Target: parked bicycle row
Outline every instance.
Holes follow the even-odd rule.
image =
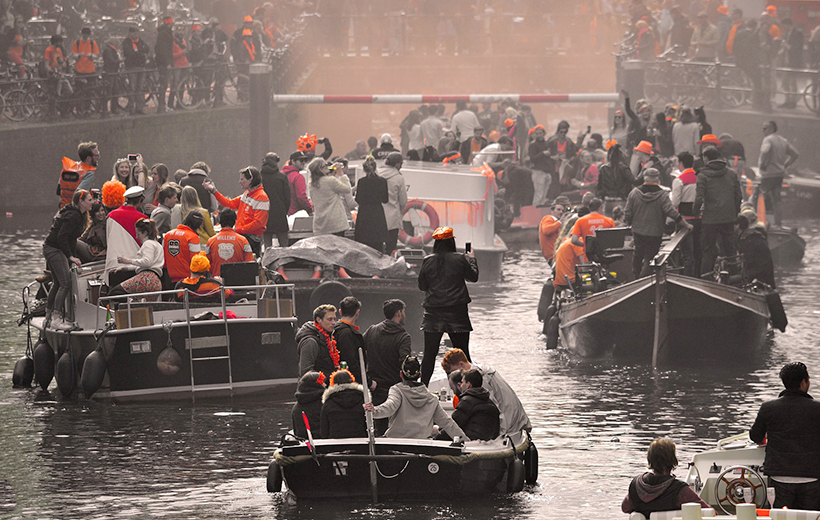
[[[80,75],[61,73],[46,79],[16,80],[0,81],[0,120],[20,122],[73,117],[88,117],[95,114],[103,116],[120,112],[142,113],[156,112],[161,105],[162,95],[167,101],[167,109],[192,109],[225,105],[240,105],[249,103],[249,77],[246,69],[232,63],[206,66],[173,69],[163,78],[158,69],[144,69],[119,73],[92,75]]]

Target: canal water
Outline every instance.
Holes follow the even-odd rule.
[[[20,289],[42,270],[41,245],[47,221],[15,214],[0,221],[0,429],[0,517],[18,519],[110,519],[117,518],[234,519],[246,518],[363,519],[571,518],[578,519],[626,518],[619,509],[631,477],[644,469],[646,448],[653,438],[667,435],[677,443],[682,466],[677,476],[685,476],[685,464],[697,452],[714,446],[717,440],[748,430],[761,403],[781,391],[777,371],[786,361],[803,360],[812,372],[820,370],[818,349],[820,269],[815,261],[820,255],[820,224],[810,221],[793,222],[809,243],[803,266],[777,274],[790,323],[786,334],[774,333],[761,356],[732,363],[668,368],[655,371],[647,364],[587,363],[571,359],[560,351],[547,351],[535,310],[546,269],[538,249],[512,250],[505,260],[502,283],[471,286],[474,331],[471,349],[476,360],[494,366],[516,390],[532,420],[534,440],[540,450],[539,483],[515,495],[441,501],[404,502],[373,505],[365,502],[328,504],[290,503],[280,494],[268,494],[265,489],[265,470],[281,435],[290,428],[290,404],[275,403],[265,399],[132,405],[62,400],[53,382],[51,395],[32,389],[11,389],[12,365],[25,352],[26,330],[14,323],[20,312]]]

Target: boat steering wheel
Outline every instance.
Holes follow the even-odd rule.
[[[739,465],[726,467],[715,480],[714,495],[717,501],[717,505],[723,514],[730,515],[734,513],[726,508],[730,506],[734,509],[737,504],[746,503],[745,490],[751,490],[752,495],[751,500],[759,509],[764,506],[766,498],[766,488],[764,478],[755,470],[747,466]]]

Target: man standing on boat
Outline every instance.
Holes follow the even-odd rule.
[[[759,168],[761,179],[759,190],[765,197],[767,204],[767,209],[771,209],[774,214],[774,225],[778,227],[782,225],[781,187],[787,168],[798,159],[799,153],[786,139],[777,133],[777,125],[775,121],[767,121],[763,127],[764,138],[761,147],[759,159]]]
[[[555,199],[552,205],[549,213],[543,217],[539,225],[539,243],[541,247],[544,258],[551,264],[556,250],[556,241],[560,232],[562,225],[569,213],[569,199],[565,196],[560,196]]]
[[[334,327],[337,321],[335,305],[324,304],[316,308],[313,313],[313,321],[304,323],[296,334],[297,348],[297,353],[299,357],[299,371],[300,377],[306,373],[312,371],[322,372],[328,380],[333,372],[339,368],[340,357],[334,336]]]
[[[411,343],[411,338],[405,329],[406,305],[402,300],[392,299],[384,302],[383,309],[385,320],[369,327],[363,336],[364,343],[367,354],[367,376],[371,386],[373,403],[378,405],[387,400],[390,387],[401,382],[400,373],[403,360],[412,354]],[[381,435],[386,431],[388,423],[386,419],[382,420],[375,420],[376,434]]]
[[[659,251],[665,228],[666,217],[668,217],[684,228],[692,229],[692,225],[686,222],[673,206],[668,194],[660,185],[660,174],[656,168],[648,168],[643,172],[644,185],[633,189],[628,198],[624,209],[626,222],[631,225],[635,248],[633,259],[633,273],[636,279],[649,273],[649,264]]]
[[[820,405],[808,394],[810,379],[806,365],[800,362],[793,362],[785,365],[780,371],[780,377],[785,388],[776,399],[763,403],[749,432],[750,439],[757,443],[767,442],[764,467],[775,488],[775,500],[772,508],[779,509],[785,507],[790,509],[815,510],[820,509],[820,445]]]
[[[359,330],[357,323],[362,305],[360,301],[354,296],[348,296],[341,300],[339,305],[339,309],[341,316],[335,326],[334,333],[341,360],[347,362],[348,368],[353,375],[357,377],[361,374],[358,351],[360,347],[366,354],[363,337]]]
[[[577,219],[571,231],[571,241],[576,246],[584,246],[586,237],[595,234],[597,229],[607,229],[615,227],[614,220],[599,213],[603,206],[602,200],[598,198],[593,198],[588,205],[590,213]]]

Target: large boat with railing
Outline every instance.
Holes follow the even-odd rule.
[[[72,291],[65,307],[79,330],[66,331],[44,326],[45,318],[34,312],[23,312],[33,337],[39,331],[39,339],[17,366],[31,364],[37,384],[46,391],[54,378],[64,397],[109,398],[119,401],[185,399],[263,393],[272,398],[290,398],[294,390],[298,372],[298,360],[294,335],[297,319],[294,314],[295,293],[293,284],[258,284],[259,268],[255,262],[238,264],[239,269],[251,274],[244,284],[226,281],[226,286],[206,298],[200,298],[187,291],[166,291],[105,298],[99,296],[103,271],[98,265],[84,266],[72,274]],[[24,307],[31,307],[33,282],[24,292]]]

